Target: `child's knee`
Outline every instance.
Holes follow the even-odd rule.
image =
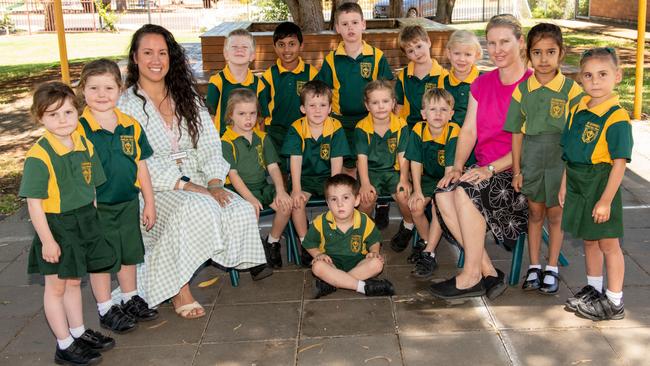
[[[321,278],[324,273],[329,269],[331,268],[331,266],[325,262],[321,260],[317,260],[319,261],[314,261],[312,264],[312,273],[317,277]]]
[[[536,208],[534,209],[529,209],[529,213],[528,218],[529,222],[538,223],[539,223],[543,222],[544,218],[544,210],[541,210]]]

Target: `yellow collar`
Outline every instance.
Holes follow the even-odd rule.
[[[232,126],[228,125],[224,134],[221,138],[222,140],[227,141],[234,142],[237,138],[242,137],[243,139],[243,136],[239,134],[232,129]],[[253,136],[257,135],[260,139],[264,136],[264,132],[260,131],[256,125],[253,129]]]
[[[92,131],[97,131],[102,129],[101,125],[97,122],[93,115],[88,106],[87,105],[84,109],[81,117],[85,119],[88,123],[88,124]],[[113,110],[117,117],[117,124],[126,127],[133,125],[133,121],[120,111],[116,108]]]
[[[421,129],[422,133],[422,142],[426,142],[433,141],[440,144],[445,144],[445,133],[448,129],[450,123],[446,123],[443,127],[440,135],[435,137],[432,134],[426,121],[422,121],[423,127],[416,126],[414,131],[417,133],[420,132],[416,129]]]
[[[233,75],[230,70],[229,65],[226,65],[226,66],[223,70],[224,75],[227,81],[231,83],[232,84],[240,84],[243,86],[247,86],[253,83],[254,79],[254,75],[250,69],[248,69],[246,79],[241,83],[238,82]]]
[[[297,67],[292,70],[289,70],[283,67],[279,58],[278,60],[277,58],[276,62],[280,74],[281,73],[290,72],[295,74],[299,74],[303,72],[305,68],[305,64],[302,58],[300,56],[299,58],[299,62],[297,66]]]
[[[326,137],[334,134],[335,130],[335,122],[332,117],[327,117],[323,124],[322,137]],[[312,138],[311,131],[309,127],[309,123],[306,117],[302,117],[303,121],[302,122],[302,135],[304,139]]]
[[[353,218],[353,229],[359,229],[361,225],[361,213],[356,209],[354,209]],[[336,230],[337,228],[336,222],[334,217],[331,211],[327,211],[325,218],[329,225],[332,230]]]
[[[432,76],[441,75],[444,70],[435,59],[432,59],[432,65],[431,69],[428,76]],[[410,77],[414,75],[414,71],[415,65],[412,61],[408,63],[406,71],[406,75]]]
[[[605,101],[594,107],[590,108],[588,106],[589,101],[591,101],[591,97],[587,95],[582,97],[578,105],[576,113],[583,110],[587,110],[601,117],[605,114],[614,106],[619,105],[619,96],[615,94],[613,96]]]
[[[471,70],[468,76],[463,80],[458,79],[454,74],[454,70],[453,66],[449,72],[449,81],[451,85],[452,86],[456,86],[462,82],[464,82],[470,84],[479,76],[479,71],[476,65],[472,65],[472,66]]]
[[[57,138],[50,132],[46,131],[43,137],[47,140],[57,155],[62,156],[72,151],[67,147]],[[81,136],[79,132],[75,130],[71,135],[73,143],[73,151],[85,151],[86,148],[81,140]]]
[[[364,41],[362,41],[362,45],[361,54],[364,56],[369,56],[373,55],[373,47],[368,44]],[[348,56],[345,50],[344,42],[340,42],[337,47],[336,52],[335,50],[335,55],[344,55]]]
[[[406,125],[406,121],[401,117],[398,116],[393,113],[390,113],[390,117],[389,126],[390,131],[394,133],[398,131]],[[368,114],[365,118],[358,122],[357,127],[361,129],[368,134],[374,133],[374,120],[371,114]]]
[[[556,76],[549,82],[545,85],[543,85],[539,82],[534,73],[529,77],[527,81],[528,91],[532,92],[540,88],[545,87],[552,90],[556,92],[560,92],[565,82],[566,78],[561,72],[558,72]]]

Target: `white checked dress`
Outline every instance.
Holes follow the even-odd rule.
[[[223,208],[212,197],[198,193],[174,190],[177,181],[184,175],[189,177],[193,183],[205,186],[209,180],[217,178],[224,182],[230,165],[222,158],[220,138],[206,109],[202,107],[200,115],[202,128],[196,150],[182,121],[177,151],[187,151],[187,156],[182,159],[181,171],[175,160],[170,157],[173,151],[171,136],[150,99],[143,108],[144,101],[134,94],[133,88],[129,88],[121,97],[118,104],[119,109],[139,121],[154,152],[153,156],[146,160],[154,188],[157,219],[155,226],[150,232],[142,231],[145,248],[145,262],[137,267],[138,292],[152,307],[177,294],[182,286],[187,283],[198,267],[210,258],[224,267],[243,269],[266,263],[254,209],[249,203],[233,192],[230,204]],[[144,95],[141,89],[138,94]]]

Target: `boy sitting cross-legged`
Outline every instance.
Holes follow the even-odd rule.
[[[333,293],[338,288],[348,289],[370,296],[390,296],[394,294],[393,284],[386,280],[373,278],[383,271],[384,259],[380,252],[380,235],[373,221],[365,214],[355,209],[360,201],[358,181],[346,174],[338,174],[326,180],[324,190],[329,210],[314,219],[302,244],[305,249],[313,256],[312,271],[316,278],[314,287],[315,299]]]

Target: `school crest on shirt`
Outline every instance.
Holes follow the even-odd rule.
[[[557,118],[555,119],[562,117],[565,108],[566,102],[565,100],[554,98],[552,98],[550,102],[550,109],[549,113],[552,118]]]
[[[131,135],[124,135],[120,136],[123,153],[127,155],[133,155],[134,147],[134,137]]]
[[[300,95],[303,88],[306,83],[306,81],[297,81],[296,84],[296,91],[298,95]]]
[[[92,163],[90,162],[82,162],[81,165],[82,174],[86,183],[90,185],[92,178]]]
[[[360,73],[363,78],[370,78],[372,69],[372,64],[368,62],[361,62],[360,65]]]
[[[324,160],[328,160],[330,157],[330,144],[326,143],[322,144],[321,143],[320,152],[320,158]]]
[[[425,86],[425,93],[430,90],[438,87],[437,86],[437,85],[433,83],[426,83]]]
[[[583,143],[588,143],[586,144],[593,142],[596,138],[597,137],[600,130],[600,125],[591,122],[587,122],[584,128],[581,139]]]
[[[257,157],[259,165],[263,168],[265,167],[265,164],[263,154],[263,146],[261,145],[257,145],[256,147]]]
[[[443,150],[438,150],[437,159],[439,165],[441,166],[445,166],[445,151]]]
[[[391,154],[396,152],[397,146],[397,138],[395,137],[390,137],[387,142],[389,151]]]
[[[361,249],[361,236],[359,235],[352,235],[350,241],[350,250],[354,253],[359,253]]]

